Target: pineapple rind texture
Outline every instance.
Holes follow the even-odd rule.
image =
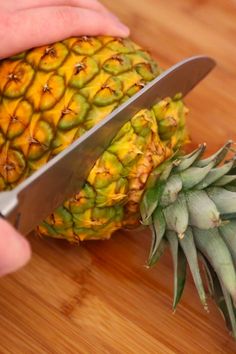
[[[141,89],[149,81],[161,73],[161,70],[148,53],[128,39],[121,39],[109,37],[84,37],[72,38],[58,43],[34,49],[0,62],[0,191],[13,188],[101,120],[119,105]],[[139,202],[145,187],[150,172],[172,154],[186,140],[185,121],[186,109],[181,100],[165,99],[150,110],[142,110],[123,126],[108,148],[98,160],[90,173],[82,191],[67,201],[43,222],[38,228],[38,232],[43,235],[66,238],[74,243],[78,240],[108,238],[112,232],[124,226],[135,226],[139,221]]]

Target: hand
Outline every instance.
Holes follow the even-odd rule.
[[[97,0],[12,0],[0,1],[0,36],[1,40],[0,51],[0,58],[4,58],[9,56],[31,48],[52,43],[72,36],[89,35],[108,35],[124,37],[129,36],[129,30],[112,14],[102,5]],[[0,218],[0,276],[14,271],[25,264],[29,260],[31,253],[29,243],[11,226],[5,221]]]
[[[0,219],[0,276],[5,275],[16,270],[26,264],[26,262],[30,259],[31,253],[29,244],[26,239],[22,236],[10,225],[2,219]]]
[[[72,36],[89,35],[108,35],[124,37],[129,36],[129,29],[124,25],[100,3],[96,0],[8,0],[0,1],[0,36],[1,40],[0,53],[0,58],[4,58],[9,56],[31,48],[52,43]]]

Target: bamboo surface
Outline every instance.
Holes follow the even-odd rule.
[[[0,279],[0,353],[25,354],[52,353],[59,354],[76,353],[91,354],[108,353],[171,354],[175,353],[192,354],[206,353],[219,354],[236,354],[236,343],[228,334],[220,314],[213,303],[209,301],[210,313],[203,311],[191,278],[189,275],[183,298],[175,314],[172,313],[172,265],[168,251],[156,268],[149,270],[144,267],[150,244],[150,234],[145,231],[120,231],[109,241],[85,243],[78,248],[63,241],[43,240],[31,235],[29,239],[33,249],[33,257],[30,263],[22,270],[10,276]],[[186,57],[197,54],[208,54],[217,60],[218,66],[211,75],[190,94],[186,101],[190,111],[188,123],[194,147],[200,142],[208,141],[209,153],[220,147],[228,138],[236,139],[236,2],[232,0],[127,0],[112,1],[102,1],[131,27],[133,39],[151,52],[163,67],[167,67]]]

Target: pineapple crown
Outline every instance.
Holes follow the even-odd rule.
[[[213,155],[205,159],[201,159],[206,147],[205,143],[199,146],[196,150],[185,156],[175,156],[158,167],[152,174],[148,182],[148,187],[143,197],[140,208],[143,225],[150,225],[152,233],[152,243],[148,262],[148,266],[153,266],[160,258],[169,243],[174,267],[174,291],[173,308],[175,309],[181,297],[184,287],[186,275],[186,264],[188,264],[201,301],[207,310],[206,294],[200,269],[200,263],[203,267],[204,273],[209,292],[215,300],[225,318],[228,327],[236,338],[236,216],[236,153],[232,148],[233,142],[229,141]],[[227,161],[226,159],[230,152],[234,154]]]

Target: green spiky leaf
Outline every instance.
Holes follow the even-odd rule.
[[[219,226],[221,222],[220,218],[220,214],[214,202],[210,199],[205,191],[198,191],[191,191],[185,192],[189,213],[190,221],[190,225],[195,226],[201,229],[207,229]]]
[[[178,163],[175,169],[175,171],[179,171],[177,172],[183,171],[187,169],[191,166],[192,166],[195,161],[198,161],[199,157],[202,155],[205,150],[206,146],[206,144],[201,144],[198,148],[189,154],[184,156],[183,157],[179,159]]]
[[[184,234],[187,228],[189,220],[188,219],[188,211],[185,197],[183,193],[181,193],[176,201],[163,210],[163,212],[168,230],[172,230],[176,232],[180,238],[183,237]]]
[[[233,259],[236,268],[236,220],[230,220],[230,221],[220,227],[219,230],[220,233],[228,247]]]
[[[173,309],[175,310],[181,298],[184,289],[186,278],[186,267],[187,263],[186,258],[182,250],[179,246],[178,238],[174,231],[166,231],[166,236],[169,242],[172,255],[173,264],[174,268],[174,288],[173,305]]]
[[[207,165],[211,162],[214,161],[214,166],[216,166],[220,164],[224,159],[228,153],[231,147],[233,142],[230,140],[228,141],[227,141],[223,147],[219,149],[216,153],[207,158],[203,160],[198,160],[194,165],[199,167],[203,167]]]
[[[165,221],[161,208],[157,208],[154,212],[152,217],[153,223],[151,228],[152,232],[152,243],[148,262],[148,266],[153,266],[156,262],[156,253],[158,252],[158,248],[161,241],[165,233],[166,224]]]
[[[236,274],[231,254],[230,253],[226,244],[222,238],[217,228],[212,229],[208,230],[201,230],[197,228],[193,228],[193,232],[195,241],[198,248],[204,255],[212,265],[220,280],[224,285],[227,290],[231,295],[236,303]]]
[[[146,194],[145,205],[152,231],[152,245],[149,260],[149,265],[154,265],[163,253],[168,240],[172,255],[174,270],[174,287],[173,308],[175,309],[182,295],[186,277],[186,264],[188,263],[200,298],[205,308],[207,308],[205,291],[199,266],[200,259],[204,265],[208,288],[225,318],[228,327],[236,338],[236,311],[235,307],[236,301],[236,185],[235,156],[223,164],[224,160],[233,143],[229,141],[213,155],[203,160],[200,159],[205,148],[204,144],[187,156],[175,158],[172,164],[170,160],[166,170],[162,170],[152,187],[159,188],[158,201]]]
[[[213,268],[208,261],[203,255],[200,255],[199,257],[203,263],[205,268],[208,279],[208,284],[210,284],[211,290],[211,295],[214,299],[218,307],[224,318],[229,331],[231,331],[235,339],[236,337],[236,312],[230,296],[225,288],[220,282]]]
[[[186,230],[185,236],[179,241],[187,260],[192,274],[193,278],[195,284],[201,301],[205,308],[207,309],[206,296],[202,280],[200,273],[197,255],[197,251],[196,248],[192,231],[190,227]]]
[[[217,187],[212,187],[207,189],[207,193],[208,195],[214,203],[219,211],[222,215],[227,214],[231,214],[235,213],[235,218],[236,216],[236,193],[231,191],[229,191],[223,188]]]

